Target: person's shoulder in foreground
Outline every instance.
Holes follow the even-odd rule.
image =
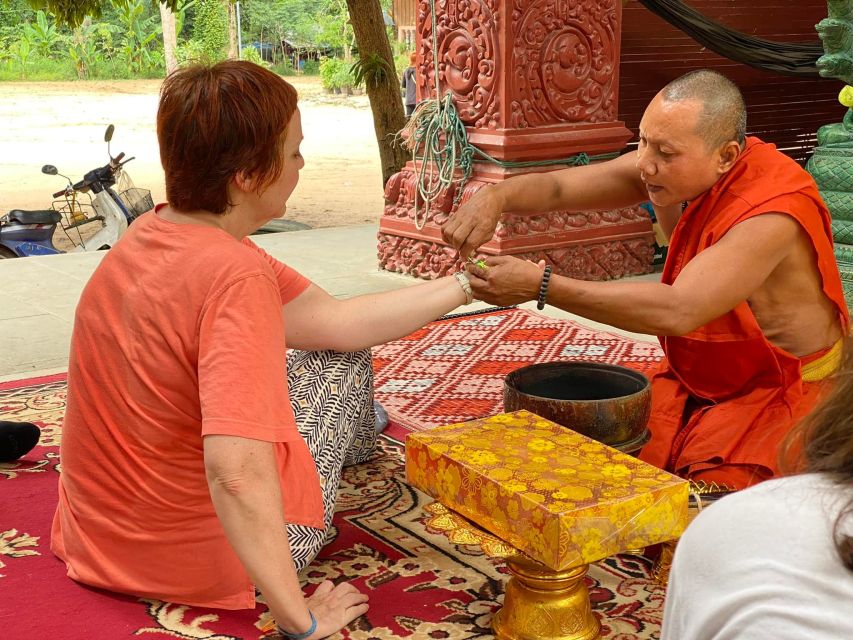
[[[853,575],[842,563],[833,544],[833,527],[840,510],[849,498],[829,477],[821,474],[802,474],[768,481],[726,497],[702,511],[688,528],[678,543],[668,589],[662,640],[827,639],[853,638]]]

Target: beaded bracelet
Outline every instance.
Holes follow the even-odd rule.
[[[282,636],[288,640],[305,640],[315,632],[317,628],[317,621],[314,615],[309,608],[309,614],[311,621],[311,626],[307,631],[300,633],[290,633],[284,630],[281,626],[277,626],[278,631]]]
[[[463,270],[453,274],[463,290],[466,296],[466,300],[465,305],[471,304],[474,298],[468,274]]]
[[[552,267],[549,265],[544,268],[538,298],[537,309],[541,310],[545,307],[547,291],[552,271]]]

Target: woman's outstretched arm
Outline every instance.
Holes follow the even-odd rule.
[[[314,284],[284,307],[287,347],[307,350],[356,351],[402,337],[465,303],[468,297],[456,277],[450,276],[422,284],[382,293],[365,295],[339,301]]]

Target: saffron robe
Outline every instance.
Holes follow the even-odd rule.
[[[817,383],[803,384],[800,359],[768,342],[746,300],[730,311],[686,335],[664,337],[660,340],[666,357],[652,381],[651,439],[639,455],[644,461],[686,477],[718,467],[723,474],[727,465],[764,466],[764,476],[776,475],[779,446],[794,424],[811,410],[819,397]],[[833,249],[830,215],[810,175],[772,145],[750,137],[738,162],[710,190],[689,204],[674,230],[661,282],[672,284],[686,264],[699,253],[719,241],[734,225],[758,215],[775,212],[788,214],[798,222],[813,245],[824,294],[836,305],[840,323],[847,333],[849,320]]]

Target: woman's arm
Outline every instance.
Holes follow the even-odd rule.
[[[264,595],[272,615],[283,629],[295,634],[306,631],[312,626],[309,608],[317,621],[317,629],[310,639],[323,638],[336,632],[367,611],[367,597],[348,584],[322,585],[313,596],[307,599],[303,595],[292,559],[286,532],[273,443],[232,436],[208,435],[203,438],[205,470],[212,501],[227,538],[254,583]]]
[[[389,292],[361,296],[339,301],[314,284],[283,307],[288,347],[306,350],[356,351],[402,337],[465,303],[467,296],[458,280],[452,276]]]

